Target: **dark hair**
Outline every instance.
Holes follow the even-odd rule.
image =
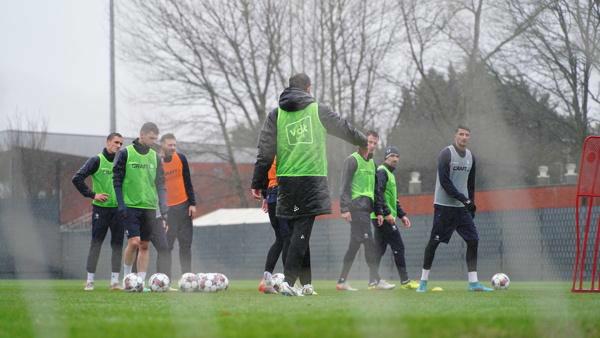
[[[369,136],[373,136],[377,138],[379,138],[379,134],[376,131],[372,130],[368,130],[366,134],[367,138]]]
[[[165,140],[170,139],[176,140],[176,138],[173,133],[169,133],[162,135],[162,137],[160,138],[160,142],[164,142]]]
[[[152,132],[159,134],[159,130],[156,124],[152,122],[147,122],[143,124],[140,130],[141,135],[142,134],[146,134]]]
[[[304,73],[298,73],[289,78],[289,87],[298,89],[305,90],[311,85],[311,81],[309,77],[309,76]]]
[[[111,141],[113,138],[118,137],[123,138],[123,137],[120,133],[114,132],[108,135],[106,139],[107,141]]]
[[[457,132],[461,129],[465,130],[469,132],[471,132],[470,128],[469,128],[464,125],[458,125],[455,131],[456,132]]]

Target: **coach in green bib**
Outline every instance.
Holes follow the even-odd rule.
[[[276,211],[278,217],[289,219],[289,226],[292,233],[284,270],[286,280],[281,294],[296,296],[314,294],[311,281],[309,240],[316,215],[331,213],[331,203],[328,190],[327,173],[326,134],[331,134],[358,146],[366,146],[366,137],[329,108],[316,102],[310,93],[311,85],[310,78],[304,73],[293,75],[289,80],[289,87],[282,92],[279,98],[279,106],[268,114],[259,137],[258,152],[252,183],[252,193],[257,200],[261,198],[260,190],[267,188],[267,174],[276,154],[277,157],[277,178],[279,186]],[[304,288],[298,289],[292,287],[298,277]]]
[[[399,162],[399,149],[394,146],[388,146],[384,151],[385,158],[383,163],[378,167],[376,175],[375,194],[375,203],[374,212],[371,216],[373,222],[375,243],[378,250],[378,255],[377,266],[379,266],[382,257],[389,245],[392,251],[396,267],[398,271],[400,279],[400,288],[405,289],[416,289],[419,284],[415,281],[410,280],[407,273],[405,257],[405,250],[401,235],[396,224],[396,218],[399,218],[405,228],[411,228],[411,222],[401,207],[398,199],[396,179],[393,173]]]
[[[90,157],[72,178],[72,182],[81,194],[85,197],[92,199],[92,238],[86,264],[87,274],[87,279],[84,290],[89,291],[94,290],[95,273],[102,245],[108,231],[110,228],[112,253],[111,262],[112,270],[110,288],[114,290],[120,289],[119,275],[124,233],[124,228],[117,215],[117,202],[113,184],[113,162],[116,154],[120,149],[123,143],[123,136],[118,133],[110,133],[106,139],[106,145],[102,152],[95,156]],[[91,175],[92,180],[92,189],[88,187],[84,180]]]

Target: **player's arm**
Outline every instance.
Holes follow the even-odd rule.
[[[324,105],[319,105],[319,117],[321,122],[327,131],[328,134],[335,136],[345,141],[360,147],[367,147],[367,139],[365,135],[354,127],[347,121],[334,112],[328,107]]]
[[[122,188],[122,186],[125,176],[126,170],[126,166],[128,154],[126,148],[119,151],[116,155],[114,160],[113,169],[113,186],[115,190],[115,196],[117,200],[118,205],[118,209],[122,211],[126,209]]]
[[[476,161],[474,156],[472,154],[472,166],[469,175],[467,185],[468,190],[469,198],[474,204],[475,202],[475,188],[476,168]]]
[[[459,190],[455,187],[450,178],[450,170],[451,154],[450,149],[446,148],[440,154],[438,158],[438,175],[440,184],[447,194],[463,203],[468,202],[468,198],[458,191]]]
[[[276,154],[277,144],[277,127],[276,123],[277,119],[277,109],[274,109],[266,118],[259,136],[257,160],[256,159],[251,185],[251,189],[258,194],[258,198],[260,198],[260,189],[267,189],[268,183],[268,172],[272,164]]]
[[[159,208],[162,218],[166,220],[168,209],[166,195],[164,172],[161,159],[159,153],[156,154],[157,160],[157,164],[155,182],[156,187],[158,195],[159,203]]]
[[[98,156],[93,156],[87,160],[81,168],[76,172],[72,178],[72,182],[78,191],[85,197],[93,199],[96,197],[96,193],[89,188],[85,181],[87,177],[94,174],[98,169],[100,164],[100,160]]]
[[[407,216],[407,214],[403,209],[400,204],[399,200],[396,201],[397,214],[398,218],[402,218],[406,216]]]
[[[189,204],[195,206],[196,204],[196,198],[191,179],[191,176],[188,162],[186,157],[182,154],[178,154],[182,162],[182,170],[185,190],[187,195]]]
[[[402,208],[398,199],[396,204],[397,212],[397,217],[399,218],[406,228],[410,228],[412,224],[411,223],[410,219],[408,218],[407,214]]]
[[[341,213],[349,212],[352,200],[352,180],[355,172],[358,166],[356,160],[353,156],[350,156],[345,159],[342,174],[341,184],[340,203],[340,209]]]

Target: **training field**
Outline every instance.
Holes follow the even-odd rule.
[[[600,294],[571,294],[568,283],[513,283],[510,290],[490,293],[469,293],[465,291],[466,282],[430,282],[430,286],[442,286],[444,291],[419,294],[411,290],[367,291],[363,283],[355,281],[354,287],[363,286],[363,290],[354,293],[336,291],[334,281],[323,281],[314,283],[319,296],[290,298],[277,295],[261,295],[256,290],[256,281],[232,281],[229,290],[215,294],[170,292],[165,294],[112,292],[105,289],[106,281],[97,281],[95,292],[83,292],[82,281],[26,281],[4,280],[0,282],[0,337],[293,337],[479,337],[600,337]]]

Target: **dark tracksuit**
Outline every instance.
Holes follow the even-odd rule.
[[[266,190],[264,197],[266,198],[270,223],[275,233],[275,241],[270,248],[268,252],[264,270],[273,273],[280,254],[281,254],[283,266],[285,262],[290,241],[290,232],[287,219],[276,217],[277,194],[278,188],[275,186]]]
[[[92,237],[86,265],[87,272],[91,273],[95,273],[103,241],[109,229],[111,232],[111,247],[112,251],[111,260],[111,264],[112,272],[119,272],[122,255],[122,251],[124,232],[123,224],[118,220],[118,209],[93,205],[92,214]],[[72,178],[72,182],[80,193],[84,196],[93,199],[96,193],[89,188],[85,182],[86,177],[93,175],[99,168],[101,159],[97,156],[93,156],[86,161],[84,165],[80,168]],[[114,161],[115,154],[109,154],[106,149],[103,149],[103,154],[109,162]]]
[[[184,202],[173,206],[169,206],[168,221],[169,227],[167,233],[167,239],[169,254],[170,255],[173,248],[176,238],[179,245],[179,253],[181,269],[181,273],[191,272],[191,247],[193,236],[193,224],[192,219],[189,215],[189,206],[196,206],[196,200],[187,159],[184,155],[178,152],[177,154],[182,163],[182,171],[185,190],[188,199]],[[169,259],[167,270],[170,277],[171,275],[171,259]],[[163,158],[164,162],[168,163],[172,160],[172,156]]]
[[[349,245],[344,257],[342,270],[338,282],[341,283],[345,282],[361,244],[364,244],[366,261],[369,267],[369,282],[377,282],[380,278],[378,272],[378,251],[373,238],[370,215],[373,210],[373,201],[368,197],[362,195],[352,200],[352,185],[353,177],[358,167],[356,160],[352,155],[345,159],[342,175],[342,179],[340,201],[340,207],[341,213],[350,212],[352,220],[350,223],[351,229],[350,240]]]
[[[283,176],[278,178],[278,193],[276,215],[288,219],[290,233],[290,244],[284,269],[284,274],[289,285],[293,285],[298,277],[303,285],[310,284],[312,279],[310,263],[310,254],[309,243],[313,225],[316,216],[331,213],[331,204],[326,176]],[[266,189],[268,184],[268,172],[277,153],[277,125],[278,109],[274,109],[268,114],[259,136],[257,160],[255,165],[251,188],[256,189]],[[325,105],[319,105],[318,110],[319,119],[328,134],[336,136],[348,142],[358,146],[366,146],[366,137],[338,115]],[[279,107],[288,112],[296,112],[304,109],[315,101],[310,94],[300,89],[291,87],[284,89],[279,98]]]
[[[143,220],[150,228],[146,227],[141,229],[140,239],[145,241],[150,240],[157,251],[157,272],[166,273],[171,259],[165,231],[162,225],[162,219],[157,217],[157,211],[149,209],[130,208],[125,205],[122,187],[126,172],[126,166],[128,155],[127,148],[123,148],[118,152],[114,162],[113,173],[113,184],[117,198],[119,211],[121,220],[124,224],[131,221],[135,218]],[[164,174],[159,155],[157,154],[157,169],[155,181],[158,195],[160,214],[165,217],[167,216],[166,193],[164,183]],[[150,147],[141,144],[137,138],[132,142],[137,152],[143,155],[149,153]],[[135,265],[138,259],[135,259],[133,271],[136,271]]]
[[[375,243],[379,251],[377,258],[377,266],[379,266],[381,259],[385,252],[388,244],[391,248],[393,253],[394,260],[402,283],[408,281],[408,276],[406,268],[405,255],[405,249],[397,224],[391,224],[385,220],[381,226],[378,226],[376,218],[373,222]],[[375,193],[375,214],[386,216],[391,213],[384,199],[385,191],[388,178],[384,169],[378,169],[376,174]],[[398,201],[396,201],[397,219],[407,215],[401,207]],[[384,164],[391,173],[396,169],[384,163]]]

